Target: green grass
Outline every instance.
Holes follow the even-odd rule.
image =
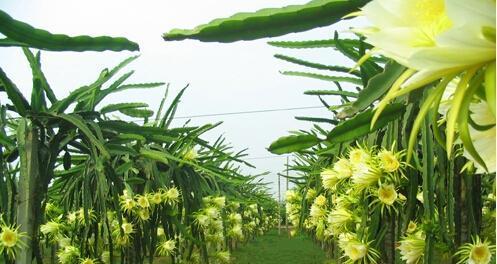
[[[282,231],[281,235],[278,235],[278,230],[273,230],[262,236],[259,237],[245,245],[242,245],[232,253],[233,263],[240,264],[317,264],[321,264],[325,263],[326,259],[325,253],[310,239],[302,234],[292,238],[289,238],[286,232]]]

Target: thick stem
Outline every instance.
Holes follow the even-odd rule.
[[[423,122],[422,133],[422,142],[423,164],[423,187],[424,209],[424,218],[428,225],[426,232],[426,240],[424,256],[424,263],[433,263],[434,245],[434,240],[433,225],[435,224],[434,191],[435,183],[433,149],[433,140],[430,128],[431,121],[428,115]]]
[[[28,235],[22,238],[23,242],[28,246],[21,251],[16,258],[16,264],[22,264],[31,263],[33,255],[32,249],[37,240],[38,239],[33,239],[35,235],[35,230],[34,226],[36,222],[36,217],[40,217],[35,214],[35,204],[37,201],[35,195],[37,181],[39,177],[38,152],[38,134],[36,129],[25,119],[20,120],[17,134],[20,162],[20,173],[18,186],[17,213],[17,224],[19,227],[20,232],[24,232]]]

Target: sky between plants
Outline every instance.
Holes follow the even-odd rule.
[[[329,49],[301,50],[290,50],[275,48],[266,44],[268,39],[227,44],[207,43],[190,40],[179,42],[163,42],[161,34],[173,28],[190,28],[219,17],[225,17],[241,11],[253,11],[263,8],[305,3],[305,0],[242,1],[226,0],[180,0],[139,2],[135,1],[111,0],[101,1],[95,0],[77,1],[53,0],[47,1],[22,0],[18,1],[0,1],[0,8],[15,18],[51,32],[72,35],[99,35],[122,36],[139,43],[141,49],[140,53],[122,52],[42,52],[42,67],[50,84],[59,98],[67,95],[70,91],[94,81],[103,68],[111,68],[129,56],[140,54],[140,58],[124,69],[122,73],[135,69],[135,75],[128,82],[170,82],[170,95],[173,95],[186,85],[190,85],[184,95],[176,115],[186,116],[258,110],[318,106],[322,105],[316,97],[303,95],[304,90],[333,89],[333,84],[322,81],[281,75],[279,70],[307,70],[301,67],[272,58],[274,54],[279,53],[333,65],[351,65],[350,61]],[[283,171],[286,158],[273,155],[266,150],[270,143],[281,136],[287,135],[289,130],[310,129],[311,123],[295,120],[294,116],[328,117],[331,113],[324,108],[237,115],[192,118],[191,124],[196,125],[224,121],[221,126],[206,134],[205,139],[214,140],[222,133],[237,151],[248,147],[247,158],[257,169],[243,168],[247,173],[256,174],[266,171],[272,172],[264,178],[276,196],[277,173]],[[29,98],[32,85],[30,68],[20,48],[1,48],[0,53],[0,65],[25,95]],[[146,102],[152,110],[157,110],[166,88],[157,88],[149,90],[126,91],[109,97],[103,104],[126,102]],[[281,37],[270,40],[299,40],[332,38],[334,29],[344,33],[351,25],[359,25],[362,21],[354,21]],[[181,125],[188,119],[176,119],[174,125]],[[338,104],[338,99],[327,97],[327,102]],[[286,186],[282,183],[282,194]]]

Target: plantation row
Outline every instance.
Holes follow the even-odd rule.
[[[164,86],[164,83],[127,83],[133,71],[120,75],[119,71],[138,57],[130,57],[112,69],[103,69],[96,80],[71,92],[67,97],[61,99],[54,94],[42,70],[40,52],[33,54],[28,46],[51,50],[136,50],[138,46],[125,39],[78,37],[74,38],[51,34],[10,18],[6,13],[1,12],[2,31],[8,38],[3,40],[4,46],[21,46],[32,71],[33,87],[29,101],[0,68],[0,91],[7,95],[8,101],[0,104],[0,263],[7,263],[58,263],[151,263],[155,260],[170,263],[230,263],[230,251],[268,230],[276,221],[276,204],[256,175],[242,175],[240,165],[251,165],[243,161],[244,151],[236,152],[220,137],[213,143],[202,140],[201,135],[217,126],[221,123],[192,126],[170,127],[184,89],[167,104],[167,91],[156,114],[144,102],[130,102],[102,105],[102,101],[109,95],[131,89],[148,89]],[[116,112],[133,121],[116,120]]]
[[[164,35],[166,40],[194,39],[225,42],[254,39],[264,36],[277,36],[331,24],[360,15],[369,21],[368,27],[352,28],[351,38],[344,38],[336,33],[332,39],[301,41],[270,41],[271,46],[290,49],[318,49],[322,52],[336,51],[353,62],[356,66],[330,65],[276,53],[275,58],[303,67],[304,71],[281,71],[285,75],[311,78],[327,81],[334,87],[329,90],[307,90],[304,94],[315,96],[334,114],[322,117],[299,116],[295,118],[315,124],[311,130],[294,132],[275,141],[268,149],[275,154],[294,154],[294,161],[290,169],[296,174],[289,179],[297,186],[286,193],[286,212],[288,219],[296,228],[292,233],[303,232],[312,235],[334,261],[347,263],[495,263],[495,184],[496,108],[495,95],[495,1],[486,0],[470,1],[457,0],[413,1],[378,0],[368,1],[312,1],[304,5],[289,6],[279,9],[265,9],[252,13],[240,13],[228,18],[218,19],[190,30],[172,30]],[[334,96],[331,102],[326,96]]]
[[[162,83],[125,84],[131,74],[127,73],[108,83],[121,69],[137,57],[132,57],[110,70],[104,69],[95,82],[77,89],[64,99],[56,99],[41,70],[40,53],[33,55],[29,49],[22,48],[33,70],[33,90],[30,102],[23,96],[5,74],[1,72],[2,87],[13,104],[1,105],[2,165],[0,188],[1,234],[0,253],[5,262],[29,263],[32,255],[40,263],[111,263],[111,259],[119,263],[151,263],[157,255],[172,258],[172,263],[229,262],[231,249],[267,230],[274,224],[275,204],[264,187],[256,182],[256,176],[242,175],[238,166],[243,163],[243,152],[234,153],[221,137],[212,144],[201,139],[202,134],[218,125],[169,127],[184,89],[175,97],[170,106],[166,107],[164,98],[156,115],[142,103],[119,103],[102,106],[98,105],[107,95],[128,89],[144,89],[162,86]],[[115,112],[143,121],[143,125],[109,118]]]
[[[212,264],[229,262],[229,249],[267,230],[274,222],[273,216],[275,204],[262,186],[254,182],[256,177],[242,175],[236,163],[242,163],[243,152],[234,153],[221,137],[212,146],[199,136],[217,125],[169,128],[183,89],[163,115],[160,109],[155,118],[151,119],[153,112],[142,103],[121,103],[99,107],[98,103],[111,93],[133,88],[161,87],[162,83],[134,84],[123,84],[131,74],[125,74],[104,88],[112,77],[135,57],[128,59],[110,71],[104,70],[97,81],[74,91],[64,99],[55,99],[40,69],[39,52],[35,57],[28,49],[23,48],[33,70],[33,95],[30,104],[2,73],[4,87],[10,98],[15,94],[21,101],[13,101],[14,105],[2,106],[2,139],[1,210],[2,214],[1,251],[5,262],[27,263],[32,253],[39,263],[47,259],[64,263],[108,263],[118,255],[121,263],[140,263],[153,260],[154,256],[171,256],[174,263],[185,259],[190,263],[211,260]],[[144,125],[111,119],[107,116],[117,111],[134,118],[143,118]],[[18,113],[19,118],[7,118],[7,111]],[[69,114],[67,109],[73,103],[75,108]]]

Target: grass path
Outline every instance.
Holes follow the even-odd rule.
[[[262,236],[259,237],[245,245],[243,245],[232,253],[233,263],[240,264],[324,264],[326,259],[325,253],[315,244],[308,238],[302,235],[291,238],[290,239],[284,231],[280,236],[277,230],[273,230]]]

